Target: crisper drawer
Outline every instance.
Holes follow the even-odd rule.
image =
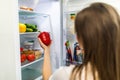
[[[22,80],[42,80],[42,67],[43,61],[38,61],[40,62],[35,63],[32,65],[26,67],[22,69]]]

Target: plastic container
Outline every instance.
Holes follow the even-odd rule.
[[[32,50],[34,46],[34,41],[25,41],[24,44],[24,48],[27,49]]]

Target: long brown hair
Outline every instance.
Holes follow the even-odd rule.
[[[93,78],[92,80],[120,80],[120,43],[120,17],[117,13],[115,9],[111,6],[107,4],[103,3],[94,3],[92,4],[78,13],[75,20],[75,31],[78,38],[78,42],[82,43],[84,51],[84,58],[83,63],[84,64],[75,66],[75,67],[72,72],[70,80],[81,80],[81,75],[84,68],[85,70],[85,76],[84,76],[86,80],[91,80],[86,77],[89,75],[87,69],[88,71],[88,65],[90,62],[92,76]],[[96,77],[96,72],[97,70],[98,77]]]

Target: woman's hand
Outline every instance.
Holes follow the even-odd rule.
[[[50,50],[50,48],[52,41],[51,41],[50,45],[46,46],[41,40],[39,37],[38,39],[41,46],[44,50]]]

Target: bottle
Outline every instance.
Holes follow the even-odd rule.
[[[76,48],[77,48],[76,44],[78,43],[75,43],[74,46],[74,54],[73,58],[75,62],[78,61],[77,52]]]
[[[71,13],[73,14],[70,14],[70,18],[71,20],[75,20],[75,13]]]
[[[67,40],[65,44],[66,48],[66,66],[70,66],[68,65],[72,64],[72,55],[70,46],[70,42],[68,41]]]
[[[73,56],[74,60],[74,64],[81,64],[83,60],[83,56],[81,52],[82,49],[80,49],[79,44],[76,42],[74,45],[74,58]]]

